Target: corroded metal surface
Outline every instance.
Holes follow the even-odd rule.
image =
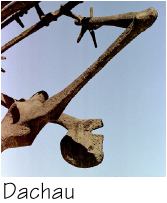
[[[7,4],[2,8],[1,9],[1,21],[3,21],[10,16],[15,13],[21,10],[24,11],[26,11],[33,7],[35,4],[39,2],[40,1],[12,1],[8,4]]]
[[[62,6],[61,8],[53,12],[51,12],[47,14],[37,23],[33,25],[29,28],[24,31],[19,35],[14,38],[8,42],[3,46],[1,48],[1,53],[5,52],[7,50],[11,47],[19,42],[28,36],[32,34],[42,28],[49,25],[52,21],[56,21],[62,14],[63,16],[62,10]],[[69,11],[76,6],[81,3],[83,2],[78,1],[80,2],[75,1],[77,2],[72,1],[74,2],[69,2],[63,5],[64,9],[64,10]]]
[[[65,114],[61,114],[58,119],[54,118],[37,119],[32,121],[32,119],[36,113],[42,106],[44,102],[48,99],[47,92],[41,91],[34,95],[28,100],[20,99],[21,100],[16,100],[4,94],[1,94],[1,101],[2,105],[9,109],[9,110],[2,122],[2,127],[1,150],[3,151],[6,149],[15,147],[28,146],[32,144],[40,128],[41,129],[49,122],[53,123],[58,124],[66,128],[68,131],[67,135],[62,139],[61,144],[61,149],[63,157],[67,162],[78,167],[92,167],[100,164],[103,159],[103,135],[95,135],[90,132],[103,126],[102,119],[78,119],[69,115]]]
[[[5,6],[11,2],[12,1],[1,1],[1,9],[5,7]]]
[[[82,120],[62,113],[66,107],[73,98],[108,62],[137,36],[151,26],[157,18],[157,12],[154,8],[150,8],[141,12],[134,12],[117,16],[117,26],[125,26],[126,28],[124,32],[112,43],[100,57],[77,78],[69,85],[65,89],[51,97],[44,91],[40,91],[27,100],[21,99],[19,100],[13,99],[4,94],[3,93],[1,99],[2,105],[9,109],[2,122],[2,132],[1,147],[2,151],[12,147],[27,146],[32,144],[34,140],[42,128],[49,122],[56,123],[65,127],[68,131],[66,136],[61,140],[61,150],[63,158],[69,163],[78,167],[91,167],[99,164],[103,159],[103,136],[92,134],[92,130],[103,126],[101,119],[94,119]],[[71,17],[78,20],[79,25],[83,26],[81,17],[66,11],[69,9],[61,8],[53,14],[58,16],[57,17],[63,14]],[[101,22],[96,20],[90,26],[103,26]],[[49,23],[53,18],[52,14],[46,18]],[[68,7],[73,9],[74,3],[67,3]],[[103,19],[105,23],[110,21],[112,20],[104,17]],[[4,52],[7,49],[2,47]],[[42,26],[38,23],[39,28]],[[94,20],[92,16],[92,22]],[[36,27],[31,29],[36,29]],[[12,46],[11,44],[8,48]]]

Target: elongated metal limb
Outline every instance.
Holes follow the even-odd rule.
[[[64,15],[62,11],[62,5],[61,8],[51,13],[46,14],[39,22],[31,26],[31,27],[24,31],[19,35],[8,42],[3,46],[1,48],[1,53],[5,52],[7,50],[11,47],[19,42],[30,35],[42,28],[49,25],[51,22],[56,20],[62,15]],[[80,1],[70,1],[63,5],[64,10],[69,10],[69,11],[76,6],[81,3],[83,3]]]
[[[1,23],[1,29],[2,29],[8,25],[15,20],[17,20],[19,18],[20,20],[19,16],[20,16],[22,12],[19,11],[15,13]],[[22,25],[22,27],[23,27],[23,26]]]
[[[28,1],[27,2],[25,1],[20,2],[14,1],[15,2],[10,2],[3,5],[1,12],[1,21],[2,21],[1,25],[1,29],[8,25],[15,20],[23,29],[24,27],[24,25],[20,18],[22,16],[27,13],[29,9],[33,8],[35,5],[39,3],[39,0],[38,2]]]
[[[134,19],[137,19],[143,21],[145,17],[146,13],[150,13],[152,12],[154,13],[153,16],[158,14],[157,13],[157,11],[155,15],[155,10],[154,8],[149,8],[149,9],[139,12],[131,12],[123,14],[119,14],[111,16],[93,17],[94,16],[88,17],[78,16],[80,17],[80,21],[76,20],[75,23],[77,25],[82,26],[80,34],[77,40],[77,42],[79,42],[83,36],[87,29],[88,30],[89,30],[92,36],[93,42],[94,40],[95,47],[97,47],[96,39],[94,35],[94,30],[98,29],[103,26],[114,26],[123,28],[127,28]],[[84,31],[84,32],[82,31],[83,29]]]
[[[145,11],[145,16],[142,15],[142,18],[139,17],[134,19],[128,27],[108,48],[91,66],[76,79],[63,90],[59,93],[48,99],[44,105],[45,106],[45,110],[50,114],[50,117],[54,116],[55,118],[55,114],[60,115],[59,111],[62,112],[74,96],[82,89],[84,85],[88,83],[90,79],[91,79],[120,51],[128,44],[137,36],[142,32],[146,30],[147,28],[151,26],[156,19],[157,15],[157,13],[155,9],[149,9]]]
[[[114,26],[122,28],[127,28],[133,20],[135,18],[139,20],[144,21],[144,18],[145,20],[147,14],[150,15],[150,19],[151,17],[151,12],[152,14],[153,19],[158,16],[158,15],[157,11],[153,8],[149,8],[147,9],[142,11],[134,12],[129,12],[127,13],[114,15],[110,16],[92,17],[87,17],[79,16],[81,20],[79,21],[76,20],[75,23],[77,25],[82,25],[82,19],[87,18],[88,20],[87,24],[90,29],[93,28],[95,29],[100,27],[103,26]]]
[[[37,13],[41,21],[42,17],[46,16],[45,15],[44,12],[42,10],[39,5],[40,4],[36,4],[35,7]]]
[[[1,24],[1,29],[2,29],[8,25],[12,22],[15,21],[16,21],[23,29],[24,25],[21,20],[20,17],[24,16],[23,15],[28,13],[28,10],[32,8],[37,6],[39,3],[39,1],[35,2],[13,2],[9,4],[3,9],[2,8],[1,13],[5,13],[3,14],[7,16],[5,18],[4,20],[0,20],[2,21]],[[9,11],[7,10],[10,9]]]
[[[1,10],[1,20],[2,22],[9,17],[15,13],[21,10],[24,11],[26,11],[33,7],[35,7],[33,6],[37,3],[39,3],[39,1],[19,1],[21,2],[17,1],[11,1],[10,3],[5,5]]]
[[[34,95],[28,100],[22,102],[18,101],[14,102],[10,107],[2,122],[2,150],[15,146],[24,146],[31,145],[35,138],[43,127],[50,121],[58,120],[64,110],[68,104],[72,99],[100,70],[120,51],[136,37],[142,32],[144,31],[153,24],[157,17],[157,11],[152,8],[148,9],[140,15],[136,16],[125,30],[92,65],[75,80],[69,85],[65,89],[49,98],[46,92],[42,91]],[[74,133],[70,133],[71,137],[76,137]],[[73,153],[69,152],[71,157],[75,157]],[[66,158],[66,153],[62,152],[64,158]],[[71,139],[66,140],[71,143]],[[83,167],[83,165],[79,163],[80,167]],[[73,166],[77,163],[72,162]],[[89,150],[92,150],[91,146]],[[90,135],[90,131],[88,134]],[[75,139],[72,140],[76,141]]]
[[[1,1],[1,9],[5,7],[5,6],[11,2],[12,1]]]
[[[84,85],[104,67],[113,57],[138,35],[149,27],[155,20],[157,16],[157,12],[153,9],[148,9],[150,10],[146,10],[145,15],[134,19],[128,27],[104,53],[84,72],[75,80],[63,90],[57,94],[53,96],[48,99],[40,99],[45,94],[37,94],[28,101],[20,103],[15,102],[20,113],[19,121],[13,125],[13,116],[10,110],[11,106],[7,114],[2,122],[2,133],[3,137],[10,137],[12,132],[14,132],[14,129],[10,132],[5,131],[5,126],[10,120],[11,128],[8,125],[8,129],[9,129],[16,128],[16,134],[17,132],[17,128],[22,127],[26,125],[29,131],[24,131],[30,138],[31,142],[34,138],[47,123],[49,119],[50,120],[54,119],[58,119],[68,104],[77,93],[82,89]],[[36,124],[37,128],[34,130],[35,126]],[[27,144],[25,141],[25,145]]]

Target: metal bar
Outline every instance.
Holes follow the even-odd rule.
[[[142,18],[142,16],[144,17],[148,9],[143,11],[137,12],[130,12],[123,14],[119,14],[111,16],[97,17],[91,17],[87,23],[89,28],[93,27],[98,26],[115,26],[123,28],[127,28],[134,18]],[[82,20],[80,21],[76,21],[75,24],[78,25],[82,25]],[[83,18],[82,16],[81,18]]]
[[[58,19],[63,13],[61,9],[60,9],[50,13],[46,14],[40,21],[29,28],[16,37],[11,40],[4,45],[1,49],[1,53],[5,52],[7,50],[11,47],[25,38],[37,31],[45,26],[49,25],[49,23]],[[70,10],[79,4],[83,2],[80,1],[76,2],[76,1],[74,2],[69,2],[62,6],[67,10]]]
[[[10,3],[12,1],[1,1],[1,9],[3,9],[6,5]]]
[[[17,12],[18,11],[24,10],[28,10],[38,3],[40,2],[38,1],[12,1],[12,2],[6,5],[1,11],[1,20],[2,22],[13,14]]]
[[[39,116],[48,114],[49,113],[51,118],[51,116],[55,116],[59,117],[60,113],[65,109],[68,104],[72,99],[99,71],[117,54],[135,38],[142,32],[143,32],[153,24],[156,19],[158,14],[156,10],[153,8],[149,8],[151,9],[148,9],[139,16],[138,14],[137,18],[134,18],[130,24],[125,30],[105,51],[93,64],[89,67],[76,79],[63,90],[57,94],[54,95],[47,100],[44,105],[44,108],[46,112],[40,112],[43,113]]]

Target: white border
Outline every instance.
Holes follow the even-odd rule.
[[[119,178],[106,177],[104,178],[77,178],[73,177],[69,178],[47,178],[43,177],[39,178],[28,178],[30,177],[14,178],[10,177],[6,178],[2,177],[0,183],[0,198],[1,202],[5,202],[12,201],[16,200],[18,202],[17,198],[8,200],[3,200],[3,184],[8,182],[12,182],[16,184],[18,189],[24,187],[29,187],[30,189],[41,184],[42,182],[51,188],[55,188],[60,187],[74,188],[75,192],[74,200],[49,200],[45,199],[44,202],[59,201],[63,202],[67,201],[80,202],[78,203],[87,202],[101,202],[106,200],[106,202],[121,203],[135,203],[167,203],[167,194],[166,190],[167,186],[167,177],[157,178],[158,177],[150,178]],[[34,201],[36,200],[21,200],[22,202],[26,201]],[[42,202],[39,198],[37,201]],[[167,34],[167,27],[166,32]],[[148,0],[146,1],[152,1]],[[167,89],[167,83],[166,86]]]

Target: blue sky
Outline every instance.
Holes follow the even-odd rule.
[[[3,152],[1,158],[1,170],[2,176],[97,176],[109,176],[113,177],[130,176],[165,176],[165,57],[165,2],[138,2],[86,2],[73,9],[74,12],[85,16],[89,15],[89,7],[94,6],[94,16],[100,16],[117,14],[132,11],[140,11],[152,7],[158,10],[158,18],[153,26],[140,35],[107,64],[104,69],[93,78],[76,96],[67,107],[64,112],[79,118],[102,118],[104,127],[94,132],[104,135],[104,161],[99,166],[87,169],[81,169],[70,165],[62,158],[60,150],[60,141],[66,133],[65,129],[58,125],[50,124],[44,127],[35,140],[32,146],[28,147],[9,149]],[[86,69],[89,65],[93,63],[97,58],[116,38],[124,29],[113,27],[104,27],[96,31],[98,49],[94,48],[90,35],[87,32],[79,44],[76,43],[77,37],[80,31],[79,27],[75,26],[72,19],[67,17],[61,17],[57,22],[53,22],[50,26],[43,29],[27,38],[4,53],[8,60],[2,63],[7,72],[1,76],[1,88],[3,92],[15,98],[30,98],[36,91],[45,90],[51,96],[64,88]],[[24,30],[14,23],[2,30],[2,45],[9,40]],[[28,14],[22,18],[26,28],[39,20],[33,8]],[[42,2],[40,5],[46,13],[58,9],[61,2]],[[2,118],[8,110],[2,107]]]

